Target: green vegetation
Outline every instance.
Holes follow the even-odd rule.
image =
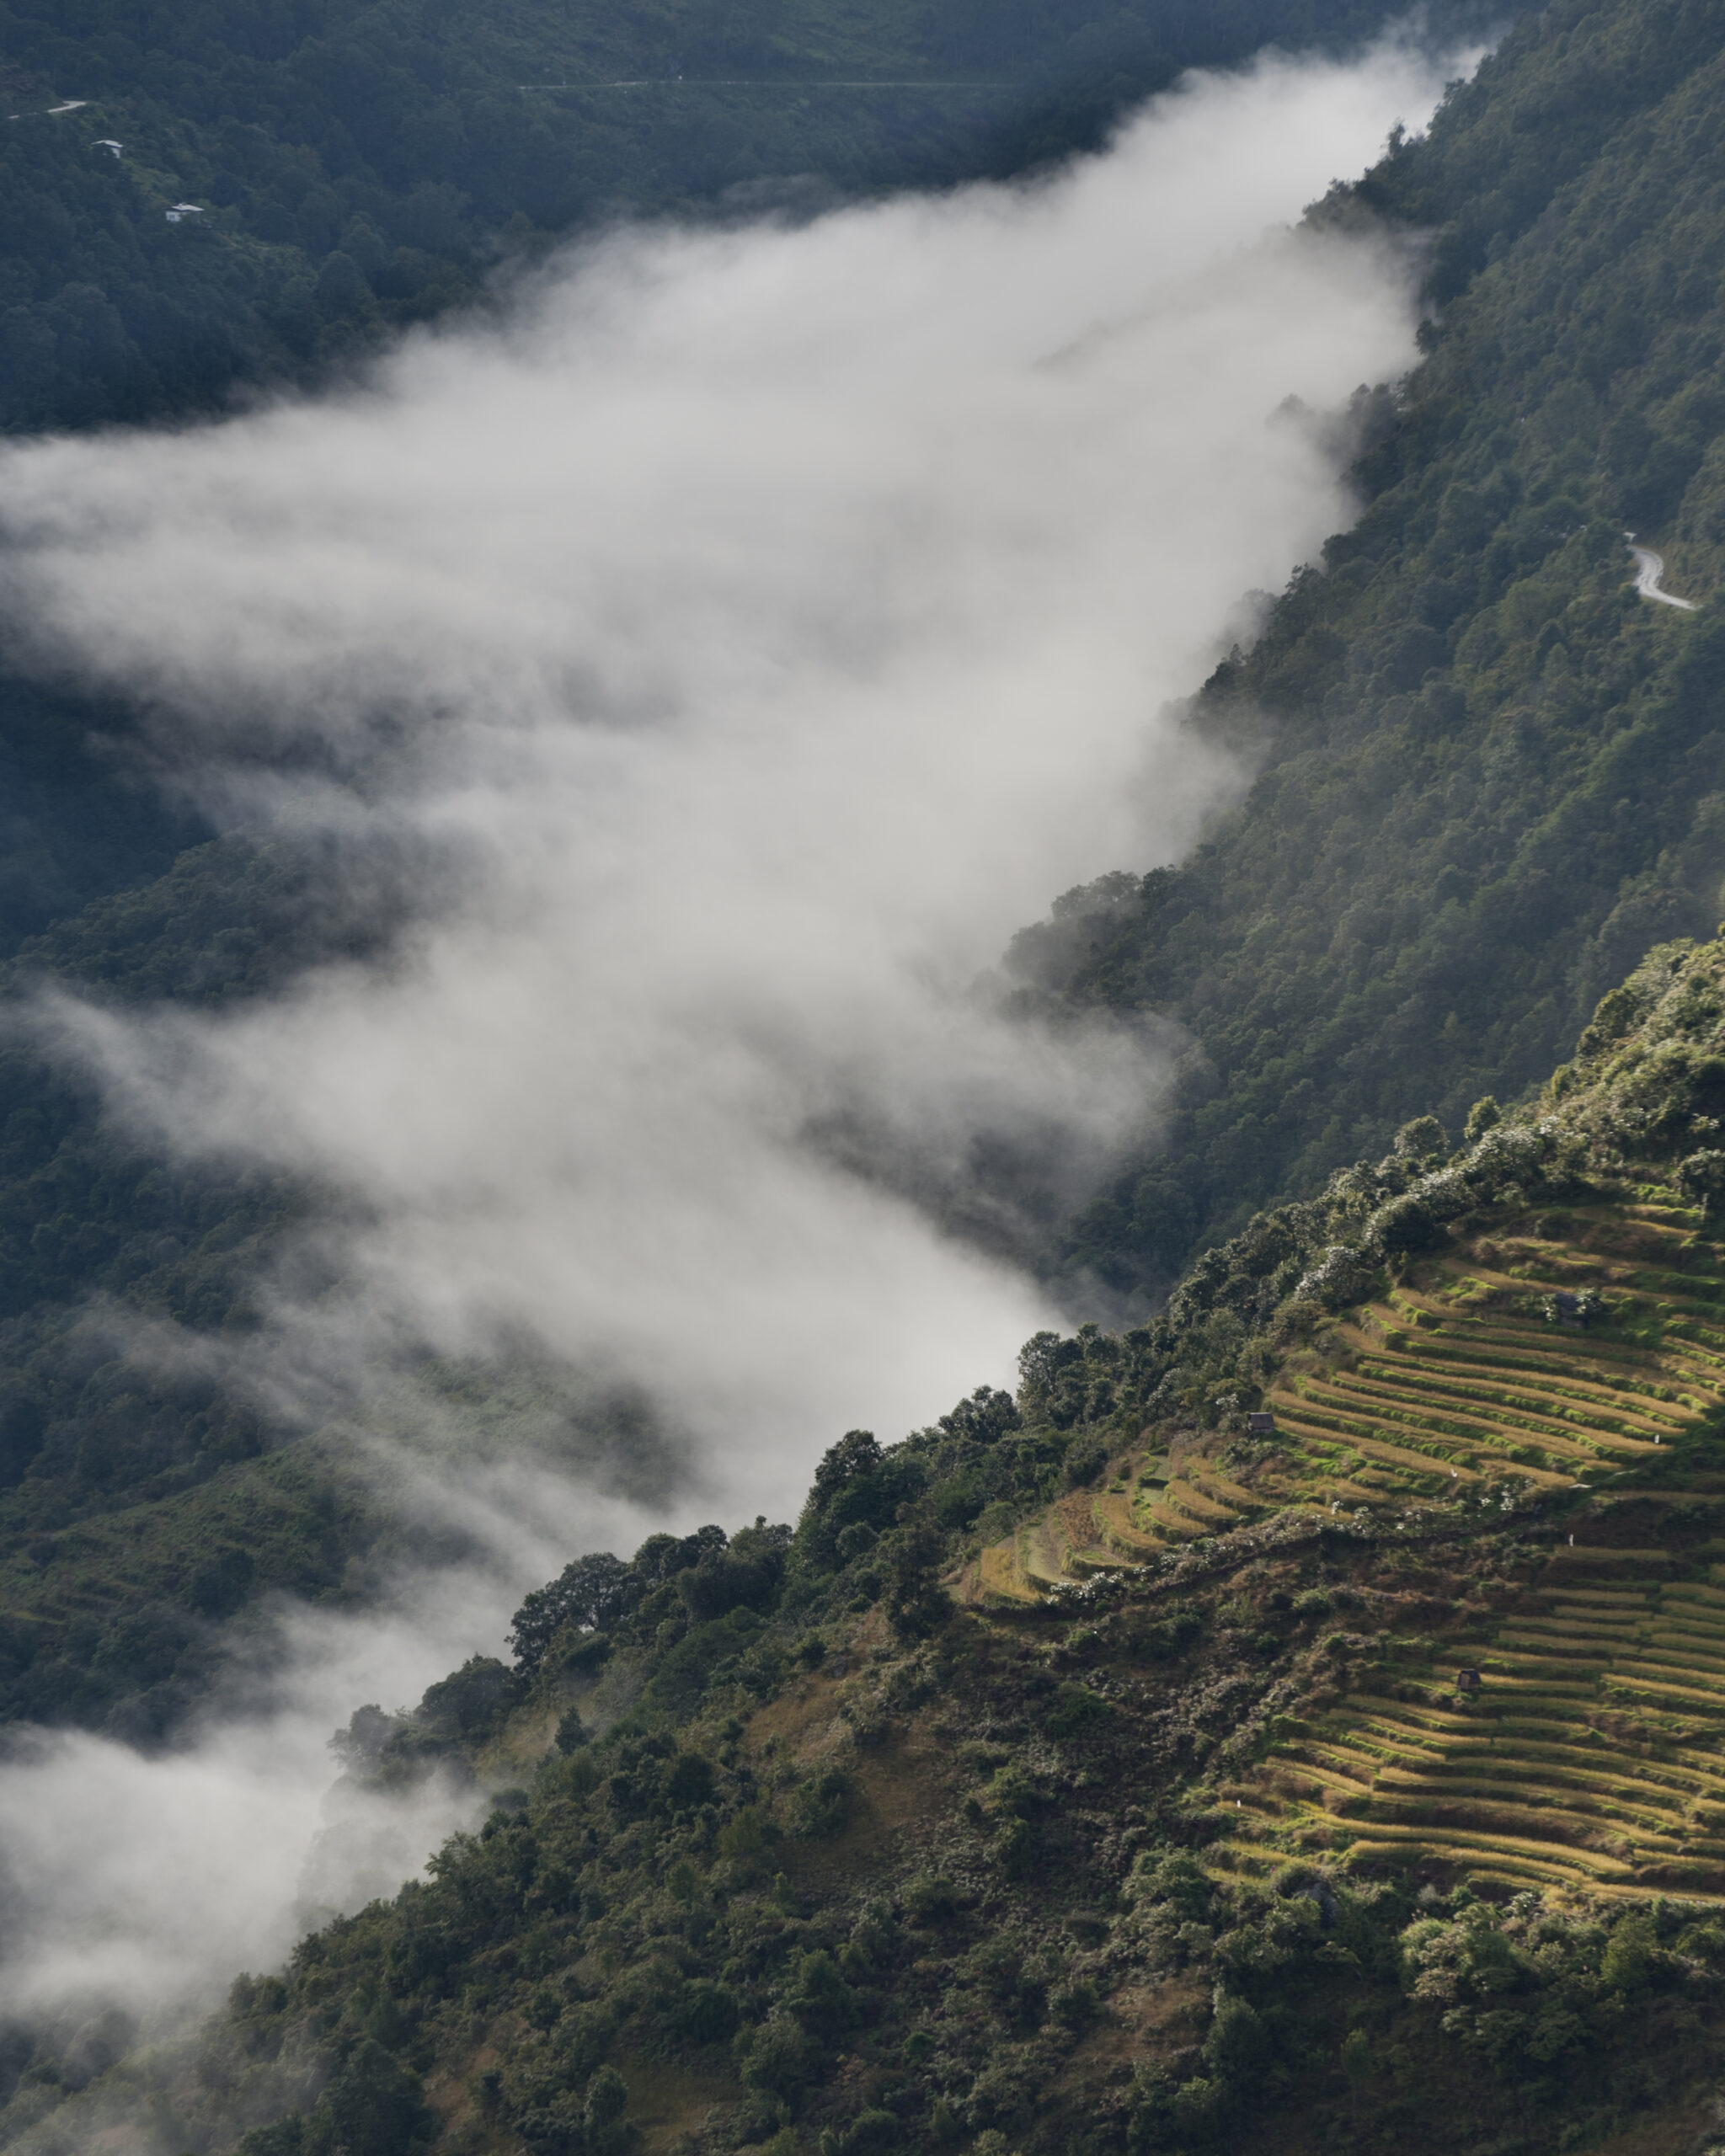
[[[688,0],[685,5],[452,8],[444,0],[276,0],[253,6],[167,6],[144,0],[11,0],[0,22],[0,432],[128,421],[216,406],[235,382],[304,382],[350,362],[389,332],[480,299],[495,265],[622,208],[644,214],[807,208],[846,193],[1011,173],[1098,141],[1123,107],[1192,66],[1236,62],[1268,41],[1346,43],[1370,34],[1391,11],[1375,0],[1147,0],[1108,9],[836,5],[830,0]],[[1484,12],[1466,5],[1435,11],[1460,22]]]
[[[236,385],[324,381],[401,327],[483,299],[494,270],[623,206],[644,214],[791,214],[853,191],[1015,173],[1097,141],[1124,106],[1188,66],[1238,60],[1267,40],[1347,44],[1385,19],[1376,0],[1140,0],[1111,13],[796,8],[467,11],[323,0],[216,12],[95,0],[76,9],[21,0],[1,11],[0,192],[0,430],[13,434],[219,409]],[[123,1513],[139,1535],[203,1516],[190,1498],[210,1477],[248,1474],[280,1435],[224,1380],[219,1351],[175,1372],[141,1369],[122,1343],[163,1321],[215,1338],[243,1335],[307,1193],[259,1178],[185,1171],[100,1124],[93,1096],[15,1033],[0,1051],[0,1579],[19,1626],[0,1670],[0,1719],[49,1715],[154,1731],[186,1687],[162,1688],[161,1657],[120,1652],[149,1613],[83,1555],[78,1524]],[[264,991],[315,958],[373,945],[396,925],[393,863],[368,862],[369,892],[331,887],[332,862],[278,846],[221,843],[142,780],[135,713],[0,674],[0,944],[8,1000],[63,980],[87,995],[212,1005]],[[307,1567],[269,1536],[247,1549],[254,1590],[308,1585]],[[216,1666],[210,1617],[170,1595],[167,1632],[187,1636],[185,1668]],[[36,1556],[56,1537],[59,1608],[102,1607],[103,1629],[42,1616]],[[839,83],[974,78],[990,89],[862,93]],[[601,1448],[628,1403],[601,1402],[575,1417]],[[761,77],[751,88],[695,81],[702,72]],[[592,86],[678,73],[637,92]],[[166,211],[185,200],[203,212],[170,224]]]
[[[1054,1650],[1131,1703],[1078,1733],[1037,1705],[1049,1657],[1020,1662],[1011,1639],[973,1620],[935,1664],[876,1666],[883,1687],[961,1682],[986,1716],[967,1744],[913,1706],[873,1748],[845,1748],[849,1817],[830,1840],[798,1833],[794,1796],[814,1780],[846,1688],[810,1677],[788,1694],[775,1735],[713,1722],[554,1762],[435,1861],[431,1879],[306,1943],[285,1977],[240,1980],[164,2120],[190,2142],[218,2141],[285,2100],[296,2107],[240,2139],[247,2156],[331,2149],[729,2148],[1143,2151],[1237,2147],[1260,2134],[1303,2150],[1368,2130],[1414,2149],[1465,2147],[1511,2118],[1530,2148],[1553,2148],[1698,2107],[1719,2060],[1720,1929],[1694,1908],[1557,1903],[1533,1891],[1494,1903],[1414,1877],[1354,1878],[1295,1861],[1262,1882],[1231,1876],[1200,1853],[1195,1830],[1112,1801],[1107,1788],[1176,1691],[1117,1631]],[[81,2124],[145,2093],[150,2069],[135,2067],[126,2086],[99,2084],[72,2105]],[[53,2100],[40,2082],[13,2098],[14,2120]],[[356,2140],[343,2116],[363,2105],[377,2123]]]
[[[1703,2146],[1725,2052],[1725,942],[1704,942],[1721,913],[1721,418],[1725,416],[1725,23],[1701,5],[1559,3],[1523,24],[1432,131],[1319,215],[1428,227],[1438,323],[1406,392],[1359,401],[1365,512],[1196,699],[1190,723],[1262,748],[1254,793],[1188,864],[1076,892],[1014,949],[1026,1008],[1172,1014],[1193,1035],[1169,1145],[1087,1214],[1052,1262],[1162,1306],[1139,1325],[1028,1342],[1015,1396],[985,1389],[897,1444],[851,1431],[823,1459],[802,1517],[582,1557],[522,1604],[508,1662],[475,1657],[403,1715],[362,1707],[337,1742],[355,1802],[451,1770],[489,1792],[489,1814],[398,1894],[308,1937],[285,1972],[248,1977],[190,2046],[119,2059],[85,2027],[0,2052],[0,2139],[43,2154],[150,2129],[163,2148],[275,2156],[708,2156],[747,2146],[782,2156],[1138,2156],[1238,2148],[1643,2152]],[[53,1074],[15,1051],[0,1225],[6,1309],[0,1709],[165,1732],[259,1585],[358,1593],[380,1529],[366,1497],[208,1394],[157,1396],[69,1317],[93,1288],[132,1311],[243,1329],[257,1263],[295,1219],[300,1193],[177,1183],[106,1138]],[[293,856],[221,846],[51,926],[17,972],[208,1003],[258,992],[330,937],[390,932],[389,899],[355,932]],[[1696,615],[1648,606],[1626,588],[1626,524],[1658,543]]]
[[[209,835],[195,819],[136,786],[115,752],[131,732],[129,716],[120,710],[43,691],[0,670],[0,953],[9,958],[20,943],[104,894],[146,883],[168,869],[179,852]]]
[[[1720,694],[1725,651],[1714,606],[1689,616],[1636,598],[1622,531],[1632,526],[1666,552],[1672,590],[1706,601],[1725,570],[1725,471],[1717,442],[1725,406],[1725,30],[1707,8],[1564,1],[1524,21],[1433,126],[1318,216],[1434,229],[1430,355],[1399,394],[1361,399],[1363,517],[1292,583],[1255,645],[1220,666],[1190,711],[1194,729],[1258,744],[1263,770],[1247,802],[1187,862],[1140,878],[1116,873],[1072,894],[1014,947],[1026,1005],[1172,1016],[1190,1032],[1166,1146],[1135,1164],[1068,1234],[1056,1268],[1134,1295],[1165,1292],[1193,1256],[1279,1195],[1309,1196],[1344,1159],[1384,1149],[1403,1121],[1434,1113],[1454,1129],[1482,1092],[1514,1098],[1564,1055],[1596,1000],[1662,937],[1711,933],[1720,915],[1725,792]]]
[[[391,1561],[413,1553],[339,1433],[279,1451],[289,1434],[229,1373],[227,1354],[259,1326],[258,1299],[307,1209],[307,1193],[259,1174],[190,1171],[102,1124],[94,1097],[28,1035],[0,1044],[0,1720],[83,1723],[143,1742],[167,1737],[222,1666],[225,1623],[273,1589],[315,1599],[363,1600]],[[316,959],[372,949],[399,917],[393,864],[374,857],[360,894],[317,849],[229,841],[187,850],[158,881],[99,900],[22,944],[3,980],[13,997],[60,983],[96,1001],[161,999],[207,1010],[263,994]],[[476,1388],[471,1370],[424,1365],[414,1374],[422,1392],[475,1445],[512,1417],[588,1465],[623,1448],[650,1476],[657,1454],[639,1407],[611,1397],[574,1396],[567,1379],[519,1365]],[[136,1353],[153,1327],[181,1328],[208,1352]],[[321,1284],[302,1262],[295,1278],[302,1293]],[[447,1534],[424,1556],[460,1554]]]
[[[313,1444],[237,1465],[209,1466],[181,1492],[112,1508],[53,1532],[24,1527],[14,1513],[0,1564],[0,1690],[8,1717],[49,1725],[80,1722],[147,1748],[170,1739],[219,1675],[233,1644],[228,1626],[261,1590],[278,1588],[308,1601],[351,1598],[374,1584],[371,1566],[399,1552],[395,1530],[374,1494],[345,1470],[339,1452]]]
[[[1178,1278],[1194,1254],[1290,1193],[1309,1203],[1340,1166],[1435,1110],[1454,1129],[1480,1094],[1507,1101],[1567,1052],[1592,1003],[1659,937],[1710,929],[1719,913],[1718,622],[1640,602],[1626,586],[1621,520],[1632,514],[1665,546],[1674,585],[1712,588],[1710,412],[1720,361],[1720,29],[1706,8],[1562,3],[1519,29],[1421,143],[1403,143],[1361,189],[1332,197],[1320,214],[1435,227],[1434,350],[1402,395],[1365,398],[1358,527],[1296,581],[1261,636],[1207,686],[1191,723],[1238,736],[1269,716],[1266,770],[1250,800],[1188,863],[1146,878],[1108,877],[1014,947],[1026,1006],[1146,1008],[1184,1022],[1194,1038],[1162,1153],[1135,1165],[1066,1234],[1050,1268],[1146,1300]],[[0,1134],[0,1565],[28,1566],[29,1539],[123,1508],[175,1503],[205,1477],[238,1470],[275,1441],[248,1403],[196,1380],[141,1374],[116,1349],[125,1322],[244,1331],[261,1274],[299,1217],[306,1193],[259,1182],[169,1171],[98,1126],[93,1103],[30,1050],[5,1050],[8,1120]],[[19,691],[5,706],[20,782],[4,926],[21,951],[8,985],[15,994],[40,979],[207,1004],[263,990],[318,953],[387,937],[394,921],[389,864],[355,918],[318,863],[276,847],[195,846],[158,879],[190,835],[140,803],[90,745],[92,725],[124,734],[123,712],[63,712]],[[305,40],[350,40],[355,81],[396,35],[377,10],[237,31],[217,92],[199,17],[164,35],[162,82],[219,131],[242,79],[276,101],[248,140],[307,171],[339,136],[306,86]],[[1227,1521],[1242,1504],[1238,1483],[1113,1489],[1093,1432],[1076,1450],[1061,1518],[989,1561],[998,1586],[1107,1562]],[[1172,1366],[1153,1324],[1097,1351],[1066,1344],[1046,1375],[1055,1428],[1148,1412],[1159,1387],[1218,1397],[1234,1381],[1222,1313]],[[437,62],[526,78],[531,16],[399,29],[387,96],[343,171],[412,194],[412,120],[423,71]],[[65,34],[14,12],[15,51],[61,88],[127,96],[120,44],[80,47],[97,79],[59,73]],[[1295,1209],[1263,1233],[1261,1294],[1279,1267],[1322,1263]],[[1214,13],[1204,35],[1250,39],[1269,19]],[[226,260],[227,225],[197,235],[161,230]],[[220,212],[238,235],[273,181]],[[0,1673],[0,1716],[42,1710]],[[254,1552],[259,1588],[302,1577]],[[1285,19],[1293,29],[1340,32],[1343,18]],[[1209,1296],[1207,1259],[1180,1293]],[[117,1321],[105,1332],[88,1315],[93,1297]]]
[[[654,1535],[632,1558],[582,1556],[521,1606],[512,1666],[476,1657],[401,1716],[363,1708],[338,1743],[357,1795],[456,1765],[496,1793],[480,1831],[457,1836],[401,1893],[306,1940],[285,1975],[244,1978],[197,2044],[88,2078],[51,2041],[21,2059],[0,2132],[47,2148],[149,2111],[186,2146],[286,2156],[333,2151],[724,2149],[1159,2152],[1245,2145],[1498,2148],[1658,2147],[1698,2126],[1725,2052],[1725,1340],[1717,1243],[1690,1190],[1725,1106],[1725,942],[1663,946],[1606,999],[1535,1110],[1479,1104],[1457,1149],[1433,1120],[1209,1254],[1151,1326],[1030,1342],[1016,1400],[986,1389],[896,1446],[852,1431],[825,1454],[798,1525]],[[1080,1515],[1132,1542],[1129,1560],[1069,1542]]]

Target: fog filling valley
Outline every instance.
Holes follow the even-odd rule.
[[[179,1158],[255,1164],[340,1195],[319,1235],[339,1291],[302,1295],[281,1276],[252,1379],[281,1412],[343,1425],[394,1461],[402,1500],[464,1514],[483,1553],[459,1573],[409,1578],[377,1616],[285,1615],[291,1672],[259,1713],[225,1712],[185,1749],[148,1761],[93,1737],[45,1736],[0,1769],[0,1815],[12,1876],[8,1999],[42,2009],[110,1994],[147,2013],[280,1959],[310,1911],[393,1886],[457,1816],[447,1797],[313,1842],[333,1771],[324,1740],[365,1700],[396,1706],[473,1652],[499,1652],[510,1609],[579,1547],[631,1547],[654,1526],[793,1516],[820,1452],[854,1424],[895,1439],[984,1381],[1010,1385],[1020,1343],[1063,1317],[1018,1260],[1040,1209],[1073,1203],[1153,1122],[1176,1044],[1153,1033],[1038,1032],[1003,1009],[994,971],[1012,933],[1071,884],[1177,858],[1247,776],[1169,714],[1241,629],[1240,595],[1279,585],[1347,515],[1335,430],[1303,422],[1413,360],[1412,276],[1381,244],[1292,231],[1303,205],[1432,109],[1444,71],[1395,44],[1348,66],[1273,59],[1158,99],[1104,153],[1044,182],[846,209],[799,227],[622,231],[558,259],[491,323],[415,336],[358,387],[181,432],[52,440],[4,451],[5,608],[40,668],[136,698],[174,778],[229,829],[332,835],[344,857],[418,860],[410,925],[382,959],[319,966],[285,991],[218,1015],[56,1004],[41,1018],[62,1054],[99,1074],[114,1117]],[[415,1449],[396,1372],[415,1348],[501,1366],[523,1356],[647,1399],[670,1437],[657,1486],[584,1484],[527,1457],[467,1462],[457,1441]]]

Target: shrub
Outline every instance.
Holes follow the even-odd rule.
[[[1056,1988],[1050,1996],[1049,2007],[1053,2018],[1063,2025],[1077,2031],[1088,2025],[1100,2011],[1100,2001],[1096,1985],[1090,1980],[1081,1978]]]
[[[600,2067],[590,2084],[584,2108],[582,2139],[584,2156],[618,2156],[628,2146],[631,2137],[625,2122],[628,2092],[622,2076],[614,2068],[608,2065]]]
[[[1135,1641],[1140,1652],[1149,1659],[1172,1659],[1184,1653],[1201,1635],[1205,1626],[1202,1613],[1189,1608],[1176,1613],[1146,1629]]]
[[[763,1821],[756,1806],[745,1806],[721,1828],[718,1838],[718,1853],[746,1875],[757,1874],[765,1865],[772,1837],[768,1823]]]
[[[958,1889],[952,1880],[938,1875],[924,1873],[913,1879],[902,1896],[905,1913],[913,1923],[924,1925],[939,1925],[951,1921],[957,1913],[959,1903]]]
[[[1446,1240],[1445,1233],[1429,1205],[1421,1197],[1407,1193],[1378,1209],[1367,1223],[1367,1235],[1391,1258],[1429,1250]]]
[[[1044,1725],[1049,1735],[1062,1739],[1076,1737],[1110,1720],[1114,1711],[1107,1700],[1087,1687],[1073,1684],[1062,1684]]]
[[[1424,1161],[1446,1154],[1448,1150],[1448,1137],[1441,1123],[1434,1116],[1428,1114],[1414,1118],[1398,1129],[1394,1143],[1394,1152],[1407,1160]]]
[[[242,2137],[235,2146],[234,2156],[300,2156],[307,2143],[304,2116],[296,2111],[262,2127],[254,2128]]]
[[[776,2013],[757,2029],[743,2029],[736,2040],[740,2059],[740,2074],[744,2085],[752,2092],[793,2104],[819,2071],[824,2055],[820,2044],[793,2018]]]
[[[674,1810],[694,1810],[712,1801],[715,1785],[713,1764],[700,1753],[686,1752],[676,1757],[665,1777],[665,1792],[667,1800]]]
[[[1371,1291],[1373,1270],[1359,1252],[1343,1244],[1329,1245],[1318,1263],[1300,1278],[1294,1292],[1297,1301],[1317,1304],[1327,1310],[1338,1310],[1363,1302]]]
[[[1268,2061],[1272,2047],[1268,2031],[1256,2009],[1245,1999],[1225,1995],[1218,2003],[1203,2048],[1203,2058],[1209,2073],[1220,2084],[1239,2086],[1256,2079]]]
[[[1127,2143],[1130,2156],[1144,2156],[1144,2152],[1203,2146],[1211,2142],[1220,2130],[1228,2112],[1227,2090],[1207,2076],[1195,2076],[1178,2084],[1151,2086],[1133,2115],[1129,2128]]]
[[[846,1822],[853,1792],[852,1779],[841,1769],[832,1766],[798,1786],[790,1801],[791,1831],[803,1838],[827,1839],[839,1833]]]
[[[692,2043],[703,2044],[723,2041],[734,2035],[739,2022],[739,2006],[734,1994],[724,1984],[707,1977],[686,1981],[671,2013],[671,2022],[677,2033]]]
[[[1108,1459],[1108,1446],[1103,1437],[1091,1433],[1076,1437],[1066,1449],[1063,1467],[1063,1480],[1069,1488],[1086,1487],[1094,1484],[1106,1468]]]
[[[1706,1214],[1711,1214],[1717,1201],[1725,1193],[1725,1151],[1709,1150],[1692,1153],[1681,1161],[1676,1172],[1680,1190]]]
[[[1187,1921],[1203,1922],[1209,1919],[1215,1892],[1215,1883],[1196,1860],[1181,1850],[1158,1856],[1148,1852],[1139,1858],[1128,1884],[1129,1897],[1135,1903],[1166,1903]]]
[[[568,1673],[583,1675],[595,1673],[610,1657],[612,1652],[612,1643],[606,1635],[595,1633],[573,1639],[563,1650],[560,1657],[562,1668]]]
[[[831,2036],[852,2025],[857,2015],[857,1997],[843,1978],[831,1954],[822,1948],[800,1953],[793,1963],[787,1981],[778,1993],[776,2009],[791,2015],[801,2026],[812,2033]]]
[[[1645,1916],[1635,1915],[1621,1919],[1612,1931],[1603,1956],[1600,1970],[1601,1983],[1609,1990],[1631,1993],[1645,1988],[1650,1983],[1658,1953],[1658,1935],[1652,1921]]]
[[[991,1837],[987,1849],[991,1861],[1009,1878],[1022,1878],[1029,1872],[1036,1851],[1036,1835],[1028,1820],[1022,1817],[1012,1817],[1005,1821]]]

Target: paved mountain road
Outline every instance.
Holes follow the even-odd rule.
[[[1660,588],[1664,567],[1664,558],[1651,549],[1633,543],[1632,540],[1630,549],[1637,564],[1637,590],[1644,598],[1686,611],[1696,611],[1696,602],[1675,596]]]

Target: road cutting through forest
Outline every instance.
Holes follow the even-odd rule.
[[[1634,543],[1632,537],[1630,549],[1638,566],[1635,588],[1643,598],[1687,611],[1696,611],[1697,603],[1666,592],[1661,587],[1664,568],[1664,558],[1653,550]]]

